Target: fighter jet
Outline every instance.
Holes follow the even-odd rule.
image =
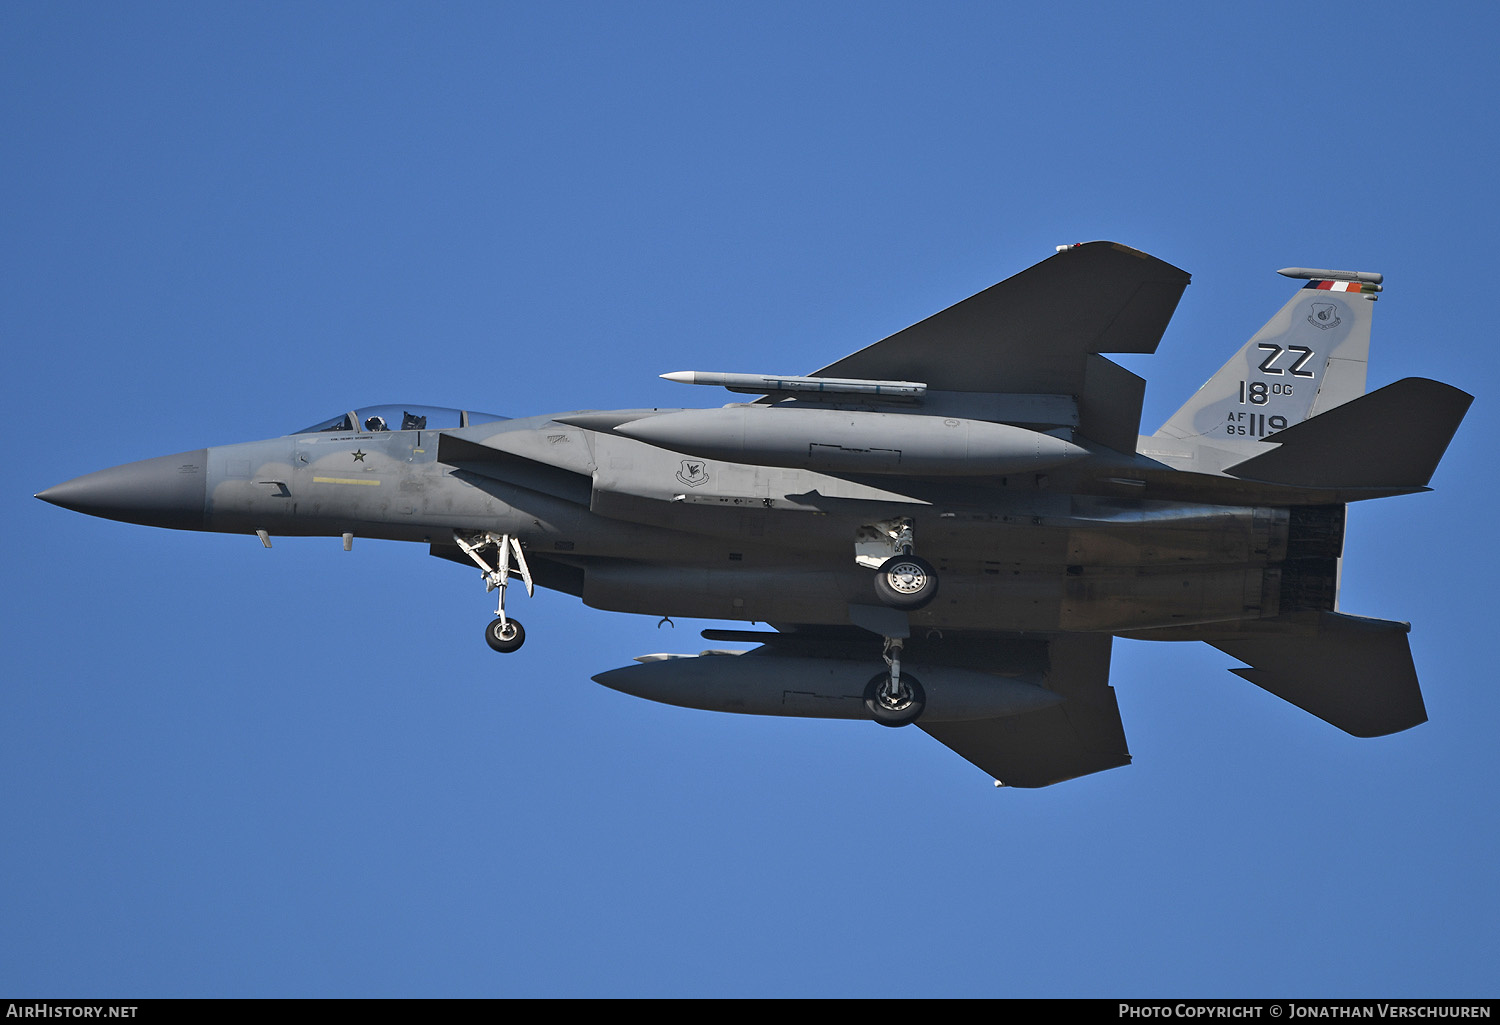
[[[578,411],[521,418],[408,405],[351,409],[281,438],[191,450],[96,472],[42,491],[37,498],[82,513],[161,527],[274,536],[370,537],[422,542],[434,556],[477,568],[498,602],[484,637],[496,652],[516,651],[526,636],[505,602],[512,582],[561,590],[600,610],[767,625],[702,631],[707,641],[753,648],[650,654],[594,677],[602,685],[652,700],[699,709],[914,724],[1006,786],[1038,787],[1130,763],[1109,669],[1113,637],[1206,642],[1246,664],[1236,674],[1356,737],[1392,734],[1427,720],[1404,623],[1352,616],[1338,605],[1347,502],[1423,491],[1473,398],[1449,385],[1410,377],[1365,394],[1372,312],[1383,287],[1378,273],[1288,268],[1279,273],[1301,283],[1288,303],[1153,435],[1138,434],[1145,382],[1102,354],[1154,352],[1190,278],[1184,271],[1122,244],[1095,242],[1061,247],[1047,260],[807,376],[684,370],[664,378],[757,397],[717,408]]]

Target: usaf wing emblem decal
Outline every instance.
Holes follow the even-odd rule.
[[[694,487],[701,485],[709,480],[709,475],[706,469],[706,464],[700,460],[685,459],[681,463],[680,469],[676,475],[677,479],[687,486]]]
[[[1341,321],[1337,313],[1337,306],[1331,303],[1313,303],[1312,312],[1307,318],[1308,322],[1321,329],[1330,329],[1338,325]]]

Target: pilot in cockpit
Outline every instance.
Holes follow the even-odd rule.
[[[375,415],[365,419],[365,430],[371,432],[383,432],[389,430],[386,420],[381,416]]]

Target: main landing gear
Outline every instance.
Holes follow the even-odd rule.
[[[924,710],[926,697],[921,684],[913,675],[901,673],[901,657],[904,641],[900,638],[886,637],[883,655],[889,670],[871,678],[864,691],[864,704],[876,722],[889,727],[900,727],[914,722]]]
[[[923,608],[935,598],[938,588],[938,577],[932,564],[914,554],[915,545],[912,519],[902,518],[865,526],[856,531],[856,563],[875,570],[874,586],[877,597],[886,606],[904,611],[913,611]]]
[[[487,591],[498,589],[497,618],[488,624],[485,631],[486,641],[493,650],[503,653],[513,652],[521,647],[525,639],[525,632],[519,621],[507,617],[505,610],[505,596],[511,570],[511,560],[514,555],[515,569],[521,574],[528,596],[534,593],[533,580],[519,539],[513,536],[485,532],[465,535],[455,529],[453,535],[456,543],[483,571]],[[492,568],[485,555],[491,547],[495,549],[495,564]]]
[[[859,625],[884,636],[882,656],[889,670],[872,677],[864,690],[864,704],[871,717],[883,726],[900,727],[916,721],[925,709],[926,694],[918,678],[902,673],[901,659],[910,624],[906,614],[927,606],[937,595],[938,577],[932,564],[914,554],[915,545],[913,520],[902,517],[861,526],[855,533],[855,562],[874,571],[874,591],[881,604],[891,611],[869,608],[856,617],[851,605],[851,618]]]
[[[913,554],[896,555],[883,563],[876,573],[875,590],[882,603],[893,608],[909,611],[917,610],[925,606],[936,596],[938,580],[935,570],[929,563]]]

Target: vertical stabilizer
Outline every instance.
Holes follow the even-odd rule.
[[[1301,290],[1156,432],[1157,436],[1208,442],[1258,440],[1364,394],[1372,312],[1382,276],[1370,273],[1287,268],[1279,273],[1308,280]]]

